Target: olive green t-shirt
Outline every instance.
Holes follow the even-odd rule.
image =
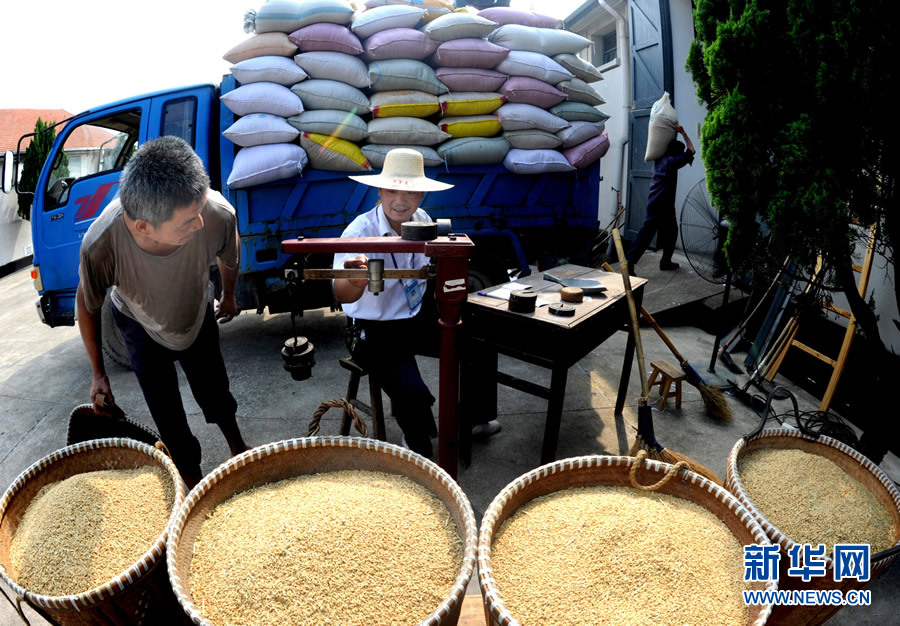
[[[87,310],[93,313],[100,312],[108,287],[112,302],[121,312],[139,323],[155,341],[170,349],[179,351],[189,348],[199,333],[209,300],[209,269],[219,257],[228,267],[236,267],[239,261],[239,247],[236,235],[236,219],[234,210],[221,194],[210,189],[206,205],[201,213],[204,225],[189,242],[168,255],[158,256],[147,253],[138,246],[126,226],[120,200],[113,200],[89,228],[81,244],[79,277]]]

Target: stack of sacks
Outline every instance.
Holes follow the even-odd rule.
[[[503,164],[514,173],[538,173],[586,168],[609,149],[603,122],[608,117],[595,107],[605,102],[590,83],[603,79],[598,70],[576,56],[591,41],[561,29],[560,19],[498,6],[475,13],[464,10],[452,11],[451,0],[366,0],[365,9],[356,13],[344,0],[269,0],[257,12],[248,14],[245,26],[255,34],[225,55],[240,86],[222,99],[235,114],[243,116],[224,135],[242,147],[237,156],[252,147],[283,145],[305,148],[310,167],[346,171],[361,171],[382,167],[385,154],[395,147],[409,147],[422,152],[426,166]],[[273,110],[271,104],[286,98],[285,92],[297,97],[293,111]],[[246,89],[260,83],[266,83],[265,93]],[[247,184],[233,175],[238,187],[260,182],[259,176]],[[266,169],[263,183],[277,174]],[[288,126],[298,134],[291,140]]]

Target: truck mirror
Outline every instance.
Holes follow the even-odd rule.
[[[4,155],[2,177],[2,181],[0,181],[0,189],[5,193],[13,190],[15,182],[15,159],[14,154],[11,150],[7,150]]]

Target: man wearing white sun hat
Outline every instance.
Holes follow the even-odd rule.
[[[393,411],[404,436],[404,443],[412,450],[427,457],[432,455],[431,439],[436,433],[432,409],[435,399],[422,379],[414,355],[438,356],[437,311],[427,281],[414,279],[386,280],[384,291],[376,297],[366,290],[367,279],[336,279],[333,283],[334,294],[347,316],[354,320],[348,345],[354,357],[377,381],[392,400]],[[426,193],[449,189],[453,186],[425,177],[422,154],[412,149],[398,148],[387,153],[381,174],[349,177],[355,181],[378,188],[379,205],[355,218],[343,233],[342,237],[400,236],[402,222],[432,222],[431,217],[418,206]],[[350,269],[367,268],[369,258],[384,260],[386,269],[415,269],[428,265],[429,259],[422,253],[397,253],[358,255],[335,253],[333,268]],[[472,434],[477,437],[491,436],[500,430],[500,423],[494,420],[474,426]]]

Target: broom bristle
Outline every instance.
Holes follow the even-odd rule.
[[[714,419],[722,421],[730,421],[733,416],[728,403],[727,399],[722,391],[718,389],[701,382],[697,387],[703,400],[708,415]]]
[[[632,445],[628,455],[633,457],[636,456],[638,451],[642,449],[646,450],[648,454],[648,458],[674,465],[680,461],[685,461],[688,465],[690,470],[719,485],[722,486],[723,482],[714,471],[685,455],[665,449],[657,450],[648,447],[642,438],[638,435]]]

